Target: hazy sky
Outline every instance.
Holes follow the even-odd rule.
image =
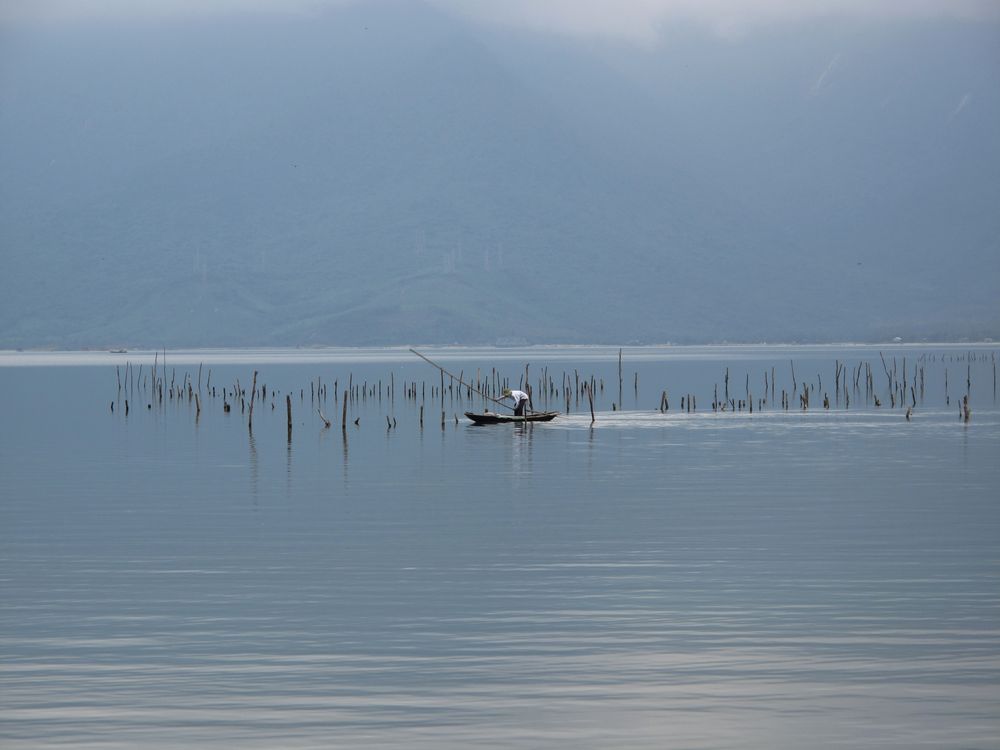
[[[1000,4],[995,0],[614,0],[424,0],[425,4],[441,7],[487,23],[496,23],[574,35],[612,36],[640,41],[652,41],[663,26],[679,20],[700,22],[723,34],[746,33],[756,28],[781,22],[824,17],[854,17],[876,19],[932,18],[1000,19]],[[0,20],[6,24],[111,19],[168,18],[194,15],[256,12],[315,13],[334,6],[379,0],[0,0]]]

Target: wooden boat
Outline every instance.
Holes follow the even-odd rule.
[[[483,413],[465,412],[465,416],[478,425],[489,424],[513,423],[534,422],[543,422],[550,421],[558,415],[558,412],[537,412],[528,414],[524,416],[519,416],[491,413],[487,412]]]

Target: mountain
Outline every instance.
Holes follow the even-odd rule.
[[[1000,332],[1000,87],[997,25],[930,22],[802,24],[728,39],[694,27],[666,29],[658,43],[644,47],[475,25],[427,7],[409,3],[350,6],[313,17],[272,16],[4,30],[0,47],[0,346],[156,346],[481,343],[514,336],[532,342],[663,342],[984,337]]]

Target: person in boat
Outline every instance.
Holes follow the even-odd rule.
[[[529,403],[529,397],[527,393],[519,390],[512,390],[509,388],[504,388],[502,395],[502,399],[511,398],[514,402],[514,416],[524,416],[525,412],[525,408]]]

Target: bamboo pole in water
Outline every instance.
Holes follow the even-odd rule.
[[[252,433],[252,424],[254,404],[255,404],[257,371],[256,369],[253,374],[250,407],[249,405],[248,424],[248,430]]]
[[[623,379],[622,372],[622,350],[620,347],[618,355],[618,369],[619,391],[619,398],[618,400],[619,408],[622,404]]]

